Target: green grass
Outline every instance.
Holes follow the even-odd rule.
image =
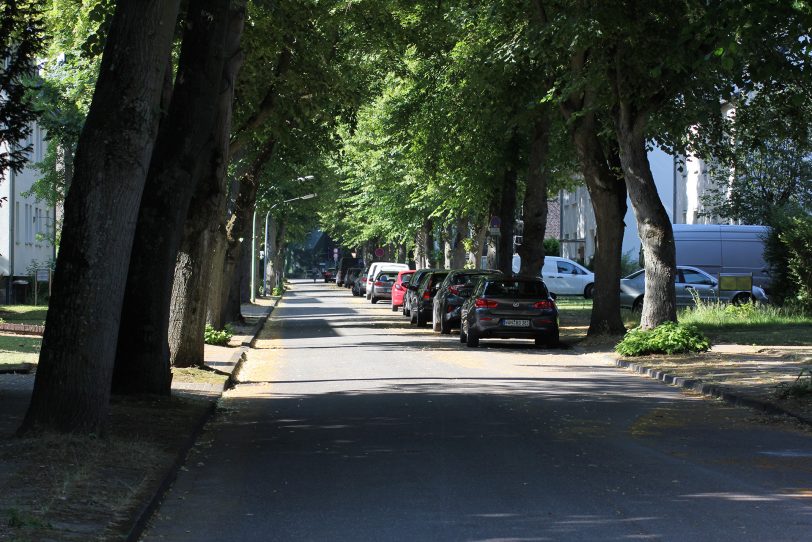
[[[15,323],[31,325],[44,325],[48,307],[44,305],[35,306],[31,305],[6,305],[0,307],[0,320],[9,323]]]
[[[812,345],[812,317],[796,309],[771,306],[750,305],[737,306],[712,303],[700,303],[694,308],[683,309],[679,316],[679,322],[694,324],[715,343],[724,343],[766,345],[788,345],[807,346]]]
[[[0,367],[3,365],[14,365],[27,362],[30,363],[37,363],[39,355],[41,340],[39,337],[31,337],[12,335],[0,335]]]

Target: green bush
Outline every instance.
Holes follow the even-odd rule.
[[[284,292],[286,288],[285,289],[284,285],[281,285],[274,287],[272,291],[272,296],[279,296],[283,295]]]
[[[694,325],[685,325],[674,322],[666,322],[653,329],[645,330],[638,328],[632,329],[615,348],[616,352],[624,356],[637,356],[660,353],[670,354],[707,351],[711,345],[709,341]]]
[[[206,324],[204,335],[204,342],[207,344],[219,346],[227,346],[233,335],[233,333],[228,326],[222,330],[216,330],[210,324]]]
[[[548,238],[543,241],[543,244],[545,255],[554,256],[561,256],[561,249],[559,240],[554,238]]]
[[[809,264],[812,259],[812,216],[800,213],[790,218],[790,227],[781,232],[779,237],[787,252],[788,274],[794,284],[795,290],[795,300],[808,311],[812,310],[812,268]]]

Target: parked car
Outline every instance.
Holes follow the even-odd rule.
[[[344,273],[344,281],[342,285],[347,288],[351,289],[355,280],[359,276],[363,269],[356,267],[348,269]]]
[[[337,269],[336,276],[336,284],[339,286],[344,286],[349,280],[349,270],[359,267],[359,263],[358,259],[350,256],[345,256],[340,259]]]
[[[416,296],[412,304],[410,311],[410,322],[419,326],[425,325],[431,317],[433,310],[433,300],[442,282],[450,272],[446,270],[440,270],[438,271],[431,271],[423,275],[421,282],[416,292]]]
[[[416,301],[416,293],[425,274],[436,271],[440,271],[440,269],[423,268],[416,270],[410,281],[404,296],[403,311],[403,316],[411,316],[411,308]]]
[[[579,263],[565,258],[553,256],[546,256],[540,274],[547,287],[554,297],[560,295],[576,295],[591,299],[594,294],[594,274]],[[512,265],[513,274],[519,274],[521,259],[519,255],[514,255]]]
[[[399,272],[392,288],[391,299],[391,308],[394,313],[403,305],[406,292],[410,281],[415,272],[414,270],[404,270]]]
[[[336,269],[334,268],[328,268],[330,269],[326,269],[323,273],[324,282],[326,283],[331,282],[335,282],[336,280],[335,275]]]
[[[770,266],[764,258],[765,242],[769,234],[769,228],[765,226],[745,225],[674,224],[673,229],[677,264],[701,269],[712,276],[716,276],[720,273],[745,273],[752,274],[754,284],[768,290],[771,284]]]
[[[377,274],[379,270],[386,268],[388,270],[408,270],[409,268],[408,264],[403,264],[392,262],[375,262],[370,265],[367,274],[367,282],[365,288],[366,299],[371,300],[372,294],[374,289],[373,286],[374,278]]]
[[[510,278],[493,276],[480,280],[470,296],[462,306],[461,319],[460,341],[471,347],[477,347],[481,338],[517,338],[534,339],[537,346],[556,346],[559,341],[559,317],[556,305],[543,281],[536,277],[516,277]]]
[[[374,304],[383,299],[391,299],[391,297],[393,286],[397,277],[398,271],[384,269],[378,272],[373,283],[373,293],[370,300],[372,304]]]
[[[361,273],[356,281],[356,286],[353,292],[355,295],[362,296],[366,295],[367,285],[367,275],[369,271],[369,267],[366,267]],[[357,294],[355,293],[357,289]]]
[[[450,334],[452,329],[460,327],[460,310],[464,302],[469,296],[480,279],[487,277],[505,276],[500,271],[481,269],[463,269],[459,270],[452,270],[445,278],[433,300],[433,313],[432,322],[434,331],[438,331],[443,334]]]
[[[677,273],[675,277],[676,302],[679,307],[691,306],[695,304],[695,296],[703,301],[739,304],[749,301],[768,303],[768,297],[761,287],[753,285],[751,290],[720,290],[717,279],[699,268],[688,266],[677,266]],[[642,310],[645,288],[645,275],[644,270],[640,270],[620,280],[620,303],[621,307],[629,308],[636,312]]]

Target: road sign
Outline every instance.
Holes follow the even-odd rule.
[[[489,230],[489,234],[494,237],[502,235],[501,234],[501,232],[500,227],[490,227]]]
[[[50,270],[46,268],[47,269],[37,269],[35,278],[37,282],[49,282],[50,278]]]
[[[500,228],[501,226],[501,218],[495,215],[491,217],[490,222],[490,227],[493,228]]]
[[[383,257],[385,254],[385,250],[382,248],[376,248],[374,252],[375,256],[379,258]]]

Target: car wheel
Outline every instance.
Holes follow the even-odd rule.
[[[398,309],[399,307],[393,304],[391,307],[392,312],[398,312]]]
[[[434,312],[431,314],[433,315],[432,320],[432,330],[435,332],[439,332],[441,329],[441,325],[440,318],[438,318],[436,313]]]
[[[451,334],[451,327],[450,325],[445,318],[440,317],[440,319],[439,330],[441,334],[447,335]]]
[[[427,321],[420,310],[418,310],[416,314],[416,319],[415,317],[416,324],[418,327],[422,327],[426,325]]]
[[[594,284],[588,284],[585,289],[584,292],[584,298],[588,299],[592,299],[594,295]]]
[[[733,305],[741,305],[753,301],[752,295],[745,293],[740,293],[733,297],[732,301],[731,301]]]
[[[644,298],[641,296],[635,300],[632,306],[632,312],[637,313],[641,313],[642,311]]]
[[[407,307],[405,303],[404,304],[402,308],[402,314],[407,317],[410,316],[410,311]]]
[[[412,311],[410,315],[410,324],[417,324],[416,316],[416,312],[414,311]]]
[[[473,348],[479,346],[479,338],[474,330],[470,329],[467,334],[466,341],[467,346]]]
[[[370,301],[372,304],[376,304],[378,302],[378,298],[374,296],[373,295],[370,299]]]
[[[464,325],[461,325],[459,338],[461,343],[466,343],[467,341],[467,335],[464,330]]]

